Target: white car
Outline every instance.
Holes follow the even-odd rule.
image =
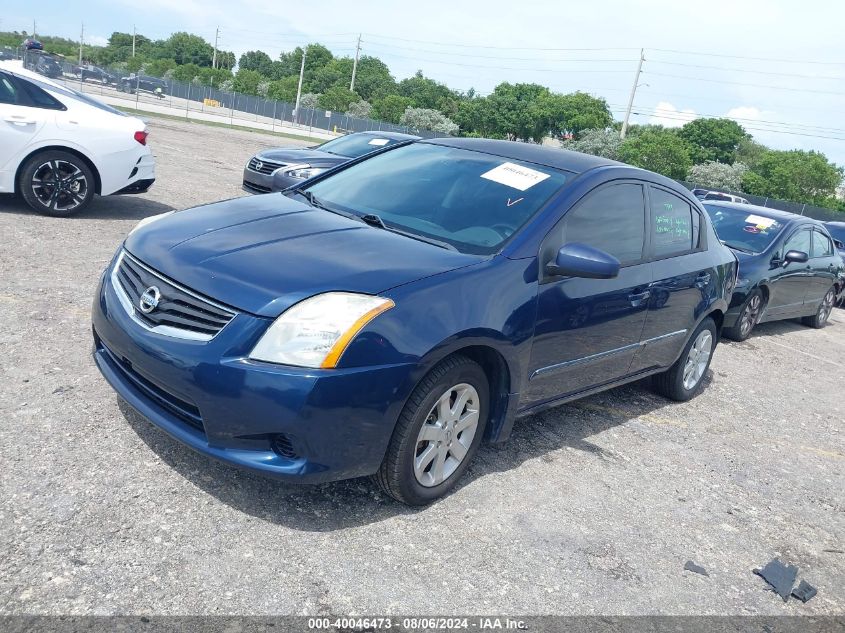
[[[85,208],[96,194],[107,195],[146,192],[155,180],[154,159],[146,144],[147,132],[143,121],[125,114],[86,95],[23,69],[20,62],[0,62],[0,193],[17,193],[36,211],[55,216],[68,216]]]

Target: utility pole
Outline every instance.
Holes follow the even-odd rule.
[[[132,55],[133,59],[135,57],[136,47],[136,27],[133,23],[132,49]]]
[[[629,122],[629,120],[637,87],[638,87],[642,66],[644,59],[644,49],[641,49],[641,52],[635,77],[631,91],[625,116],[620,134],[621,139],[625,138]]]
[[[356,52],[353,64],[352,74],[350,86],[350,91],[354,91],[354,87],[360,50],[361,46],[361,35],[360,33],[357,42]]]
[[[79,56],[78,65],[81,66],[82,64],[83,51],[82,50],[83,46],[84,34],[84,23],[82,23],[81,28],[79,48]]]
[[[36,21],[37,20],[33,19],[33,23],[32,38],[34,38],[36,34]]]
[[[301,93],[304,75],[305,62],[306,54],[306,48],[303,47],[302,60],[296,99],[295,108],[296,115],[295,116],[295,121],[298,125],[299,121],[300,113]]]
[[[219,31],[219,25],[216,30],[215,37],[214,49],[212,63],[212,68],[215,69],[216,65],[218,45]]]

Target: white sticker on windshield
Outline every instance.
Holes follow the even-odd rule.
[[[773,219],[755,215],[752,214],[747,217],[745,221],[748,224],[754,225],[760,228],[768,228],[775,224],[776,224],[776,220]]]
[[[370,145],[379,146],[383,146],[387,144],[389,142],[388,139],[374,138],[367,143]]]
[[[516,164],[510,162],[506,162],[482,174],[481,177],[516,189],[520,191],[524,191],[550,177],[550,175]]]

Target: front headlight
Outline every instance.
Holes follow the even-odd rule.
[[[249,355],[251,359],[281,364],[315,368],[334,368],[348,345],[363,327],[377,316],[395,305],[391,299],[375,296],[342,292],[329,292],[311,297],[293,306],[277,318],[257,343]]]
[[[285,176],[298,179],[307,179],[324,172],[328,168],[313,167],[307,164],[302,164],[291,166],[286,168],[282,168]]]
[[[172,210],[167,212],[147,217],[140,220],[130,231],[128,235],[132,234],[141,228],[170,215],[176,211]]]

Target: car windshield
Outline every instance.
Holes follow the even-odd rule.
[[[321,205],[362,216],[375,215],[388,227],[448,243],[463,253],[489,254],[495,252],[506,239],[524,225],[565,183],[570,173],[548,167],[479,152],[425,143],[415,143],[378,155],[347,168],[307,187]]]
[[[370,134],[351,134],[327,142],[318,146],[317,149],[340,156],[351,158],[356,158],[365,154],[382,148],[386,146],[396,144],[397,140]]]
[[[840,242],[845,243],[845,223],[841,224],[827,223],[825,225],[829,232],[832,237],[836,240]]]
[[[727,207],[705,204],[704,206],[710,217],[719,239],[728,246],[740,251],[752,253],[759,253],[765,251],[785,226],[776,219],[756,214],[751,210],[740,210]]]
[[[16,75],[18,78],[31,83],[56,96],[75,99],[93,107],[121,116],[127,116],[126,114],[112,107],[98,101],[82,93],[65,86],[60,86],[49,84],[33,78]]]

